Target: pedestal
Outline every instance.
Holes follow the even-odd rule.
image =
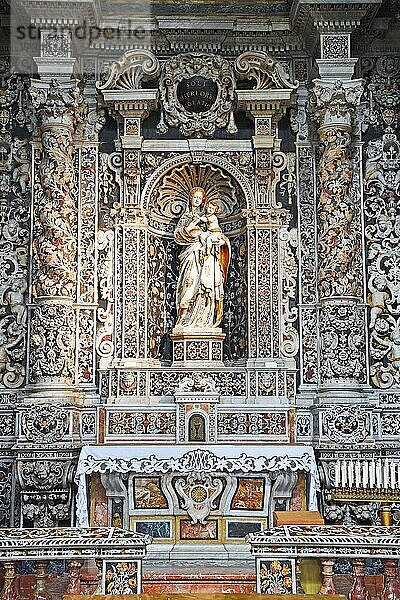
[[[173,366],[180,367],[189,367],[204,366],[205,362],[208,366],[223,367],[223,342],[225,335],[220,328],[207,329],[175,327],[171,335],[171,339],[173,344]]]

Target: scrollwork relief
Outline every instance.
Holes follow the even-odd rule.
[[[95,260],[96,206],[96,184],[97,152],[95,147],[86,146],[81,149],[80,156],[80,209],[79,272],[79,280],[78,297],[81,302],[92,303],[95,301],[95,273],[96,269]]]
[[[49,303],[36,306],[33,311],[31,321],[31,348],[29,380],[33,383],[38,383],[44,381],[57,381],[71,384],[74,380],[75,370],[75,342],[76,314],[73,306],[59,303]]]
[[[231,239],[231,262],[226,287],[224,302],[224,312],[222,324],[223,330],[226,334],[223,347],[225,360],[234,361],[245,357],[247,353],[248,337],[247,325],[248,313],[248,285],[247,276],[248,268],[247,264],[248,254],[246,235],[242,234]]]
[[[182,501],[183,507],[191,518],[192,523],[205,523],[211,511],[217,509],[217,500],[224,488],[224,482],[223,478],[203,472],[195,472],[177,479],[174,483],[175,489]]]
[[[67,520],[70,514],[72,497],[72,483],[73,465],[72,461],[48,460],[20,460],[17,465],[22,497],[22,513],[25,521],[33,522],[34,527],[49,527],[56,526],[61,521]]]
[[[335,443],[351,444],[361,442],[369,436],[371,427],[370,418],[367,407],[352,405],[341,405],[340,410],[335,406],[325,408],[322,417],[322,434]]]
[[[35,122],[32,104],[29,96],[27,82],[18,75],[1,81],[0,90],[1,124],[0,131],[0,388],[18,388],[23,384],[25,376],[25,352],[27,320],[26,294],[27,296],[29,232],[29,191],[31,175],[30,170],[31,157],[29,139]],[[18,129],[18,135],[24,134],[27,139],[21,139],[15,134]]]
[[[159,75],[160,67],[159,62],[155,55],[149,51],[141,49],[134,49],[126,52],[120,60],[115,61],[112,65],[107,81],[103,85],[98,85],[98,89],[102,91],[111,90],[137,90],[142,87],[142,83],[154,79]]]
[[[114,349],[113,337],[114,297],[114,230],[98,230],[98,249],[99,253],[98,260],[99,309],[98,309],[97,318],[100,324],[97,329],[95,346],[98,354],[101,358],[108,358],[112,356]]]
[[[365,182],[366,200],[365,209],[367,222],[366,233],[369,260],[368,299],[370,310],[369,328],[370,332],[370,352],[373,363],[371,369],[372,381],[378,387],[385,388],[400,384],[400,292],[397,280],[397,272],[400,267],[400,262],[398,250],[400,236],[399,217],[400,178],[399,173],[400,161],[399,157],[400,145],[395,134],[384,134],[381,140],[371,140],[366,147],[366,165]]]
[[[366,382],[364,313],[363,308],[349,304],[347,305],[323,305],[320,311],[321,346],[320,355],[320,377],[323,382],[335,380],[355,380],[361,383]]]
[[[381,57],[376,61],[366,90],[370,100],[369,107],[369,124],[378,127],[385,127],[379,138],[370,139],[365,147],[365,175],[364,179],[365,201],[365,234],[367,247],[368,275],[369,335],[371,366],[371,378],[374,385],[383,389],[400,385],[400,289],[398,284],[400,229],[399,225],[400,217],[400,144],[396,133],[398,113],[400,102],[400,60],[390,57]]]
[[[375,60],[371,58],[364,58],[361,63],[363,76],[367,81],[367,103],[364,107],[361,126],[363,131],[366,131],[370,126],[377,129],[382,127],[389,133],[393,132],[398,124],[398,111],[400,104],[400,61],[398,57],[390,56],[381,56]]]
[[[52,405],[42,405],[30,407],[22,411],[21,418],[21,430],[26,439],[37,444],[49,444],[60,441],[69,430],[69,416],[66,410]]]
[[[289,80],[289,76],[281,63],[265,52],[250,51],[242,54],[235,60],[235,71],[240,79],[246,79],[255,81],[255,90],[266,90],[272,88],[292,90],[296,89],[298,82],[292,84]]]
[[[167,332],[167,311],[172,308],[171,304],[166,302],[166,273],[169,267],[167,265],[167,252],[162,239],[157,236],[149,235],[148,247],[147,270],[148,274],[147,297],[147,331],[148,347],[149,357],[158,358],[165,354],[165,350],[164,346],[167,342],[166,338]]]
[[[279,235],[279,254],[281,269],[281,302],[280,300],[282,314],[281,331],[281,345],[280,349],[283,356],[288,357],[292,357],[297,354],[299,346],[299,335],[295,324],[298,318],[298,309],[296,305],[297,289],[297,279],[298,267],[295,253],[298,245],[297,229],[293,229],[281,228]]]

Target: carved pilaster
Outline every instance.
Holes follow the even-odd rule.
[[[53,79],[50,85],[35,81],[31,91],[32,97],[39,119],[39,131],[42,146],[38,168],[39,179],[34,200],[35,217],[33,250],[34,258],[33,286],[35,297],[63,297],[75,300],[76,294],[76,229],[77,207],[74,195],[75,175],[73,157],[73,135],[76,123],[84,118],[85,104],[77,84],[61,84]]]
[[[371,365],[370,373],[372,385],[382,389],[398,388],[400,384],[400,351],[398,295],[398,262],[400,240],[399,217],[399,197],[400,143],[399,139],[400,109],[400,60],[391,56],[385,56],[375,60],[365,59],[363,63],[363,73],[367,81],[368,106],[364,106],[362,129],[368,130],[368,137],[364,146],[364,188],[365,228],[367,263],[367,288],[369,345]]]
[[[255,211],[248,214],[249,242],[251,260],[249,282],[252,319],[250,323],[250,357],[253,364],[281,357],[291,359],[298,351],[298,335],[293,323],[297,318],[297,310],[292,310],[291,300],[285,292],[292,286],[292,276],[298,271],[294,256],[297,240],[295,230],[289,230],[290,212],[276,199],[283,171],[288,170],[287,181],[281,183],[289,186],[290,170],[290,154],[280,152],[281,141],[278,136],[278,123],[296,97],[297,82],[291,83],[282,65],[265,52],[245,52],[234,62],[238,80],[251,80],[254,84],[253,89],[237,89],[238,107],[245,111],[254,121],[253,145],[255,158]],[[275,268],[278,262],[283,265],[282,269]]]
[[[73,135],[77,125],[84,120],[86,106],[77,83],[60,83],[53,80],[49,83],[34,82],[31,93],[38,117],[38,128],[41,144],[35,151],[34,217],[32,286],[34,298],[32,309],[30,342],[31,352],[29,382],[33,384],[58,382],[68,385],[74,384],[76,311],[72,306],[77,298],[77,185],[75,173]]]
[[[277,135],[277,126],[289,106],[294,102],[296,90],[298,83],[291,83],[281,64],[265,52],[245,52],[236,59],[235,68],[238,79],[254,81],[255,85],[251,90],[237,90],[238,107],[246,111],[254,120],[255,128],[253,140],[256,160],[256,201],[258,206],[275,206],[276,187],[280,179],[279,174],[285,165],[284,158],[280,153],[280,141]]]
[[[157,58],[150,52],[143,50],[133,50],[125,53],[121,60],[114,62],[109,78],[106,83],[98,87],[104,98],[105,102],[121,123],[123,135],[121,137],[122,152],[121,213],[115,234],[116,249],[121,258],[119,265],[119,281],[124,283],[124,289],[117,295],[116,318],[121,323],[122,339],[122,346],[119,351],[118,364],[142,364],[147,358],[147,344],[145,327],[146,299],[146,261],[148,241],[147,224],[147,217],[141,206],[140,197],[140,182],[141,152],[143,139],[141,129],[143,120],[156,108],[159,91],[152,89],[143,89],[143,83],[159,76],[160,68]]]
[[[141,123],[157,105],[159,91],[150,89],[143,89],[141,84],[159,76],[160,68],[158,60],[151,52],[144,50],[132,50],[125,53],[121,59],[113,64],[109,78],[103,85],[99,85],[98,88],[102,94],[106,103],[118,117],[123,120],[123,134],[122,139],[124,174],[124,192],[123,196],[124,206],[139,206],[140,158],[142,141],[141,130]]]

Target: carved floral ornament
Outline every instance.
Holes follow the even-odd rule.
[[[23,412],[21,418],[21,427],[24,434],[28,440],[37,443],[52,443],[60,440],[67,433],[69,426],[68,413],[61,408],[55,407],[51,405],[41,405],[41,406],[30,408]]]
[[[340,407],[340,411],[336,406],[331,407],[327,407],[323,414],[322,421],[323,434],[334,443],[349,444],[362,442],[370,433],[370,417],[364,406],[345,405]]]

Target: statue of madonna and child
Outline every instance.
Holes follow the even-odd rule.
[[[224,287],[230,260],[230,244],[228,239],[223,233],[220,227],[217,215],[219,208],[218,203],[212,200],[207,200],[205,190],[199,186],[190,190],[187,206],[175,229],[174,236],[176,243],[184,247],[179,255],[179,273],[176,298],[178,316],[175,330],[208,330],[218,328],[221,322],[223,314]]]

